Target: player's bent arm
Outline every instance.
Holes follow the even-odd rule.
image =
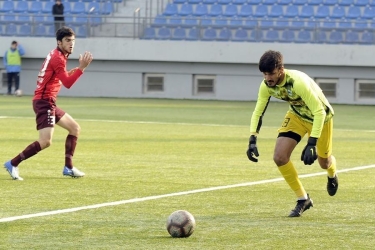
[[[302,84],[302,83],[298,81],[300,84],[295,84],[295,90],[297,94],[301,96],[302,99],[308,107],[312,113],[314,117],[313,118],[313,124],[311,133],[310,137],[319,138],[321,134],[323,128],[326,115],[325,106],[322,101],[319,97],[320,88],[314,88],[315,85],[310,83],[306,84]],[[302,81],[308,82],[313,80],[309,78]]]
[[[252,135],[256,135],[259,133],[262,123],[262,119],[265,112],[268,106],[271,97],[266,87],[263,82],[262,83],[259,90],[257,102],[251,118],[250,130],[250,134]]]
[[[58,74],[57,76],[64,86],[69,89],[69,87],[70,89],[73,85],[83,73],[78,67],[77,71],[76,69],[73,74],[69,76],[68,72],[66,71],[64,71]]]

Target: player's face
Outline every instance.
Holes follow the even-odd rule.
[[[282,81],[283,77],[283,70],[281,69],[276,69],[271,72],[263,72],[263,75],[268,87],[274,87]]]
[[[64,54],[72,54],[74,48],[75,42],[75,36],[67,36],[63,38],[61,42],[59,42],[59,46],[61,50],[62,50]]]

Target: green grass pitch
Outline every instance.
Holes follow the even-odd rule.
[[[295,196],[281,177],[272,160],[272,155],[278,127],[281,123],[287,109],[287,103],[272,102],[265,115],[261,132],[258,138],[259,162],[255,164],[249,161],[246,156],[249,133],[249,123],[255,102],[247,102],[139,99],[79,98],[60,97],[57,104],[75,118],[81,125],[82,129],[74,157],[74,165],[87,174],[84,178],[78,179],[63,177],[65,130],[56,127],[52,146],[20,165],[20,175],[24,178],[23,182],[13,181],[3,167],[0,173],[0,220],[17,216],[31,215],[31,217],[0,223],[0,249],[359,249],[374,249],[375,215],[374,211],[375,167],[339,173],[340,186],[337,195],[331,198],[326,191],[326,177],[318,165],[304,166],[299,159],[301,151],[306,142],[306,137],[298,146],[292,157],[300,175],[317,174],[300,179],[314,201],[314,207],[306,212],[299,218],[287,218],[288,213],[295,205]],[[375,141],[375,106],[333,105],[336,113],[334,120],[334,154],[337,158],[339,170],[351,170],[360,166],[369,166],[375,163],[374,145]],[[0,100],[0,148],[1,164],[13,157],[37,138],[30,96],[20,98],[3,96]],[[181,209],[187,210],[195,216],[197,225],[194,234],[190,238],[178,239],[170,237],[165,227],[168,216],[174,211]],[[77,212],[65,209],[85,208]],[[44,216],[34,217],[37,213],[48,213]]]

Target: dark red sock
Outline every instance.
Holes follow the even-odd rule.
[[[35,141],[25,148],[21,153],[11,160],[11,165],[17,167],[20,163],[20,162],[29,158],[35,155],[42,150],[38,141]]]
[[[68,135],[66,139],[65,148],[65,166],[66,166],[71,169],[73,166],[72,160],[76,146],[78,137],[72,135]]]

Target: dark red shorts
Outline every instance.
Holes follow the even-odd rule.
[[[55,102],[51,99],[52,100],[34,100],[33,103],[33,108],[36,115],[36,121],[37,127],[36,125],[37,130],[39,130],[48,127],[54,127],[55,122],[56,123],[64,116],[65,112],[56,106]]]

